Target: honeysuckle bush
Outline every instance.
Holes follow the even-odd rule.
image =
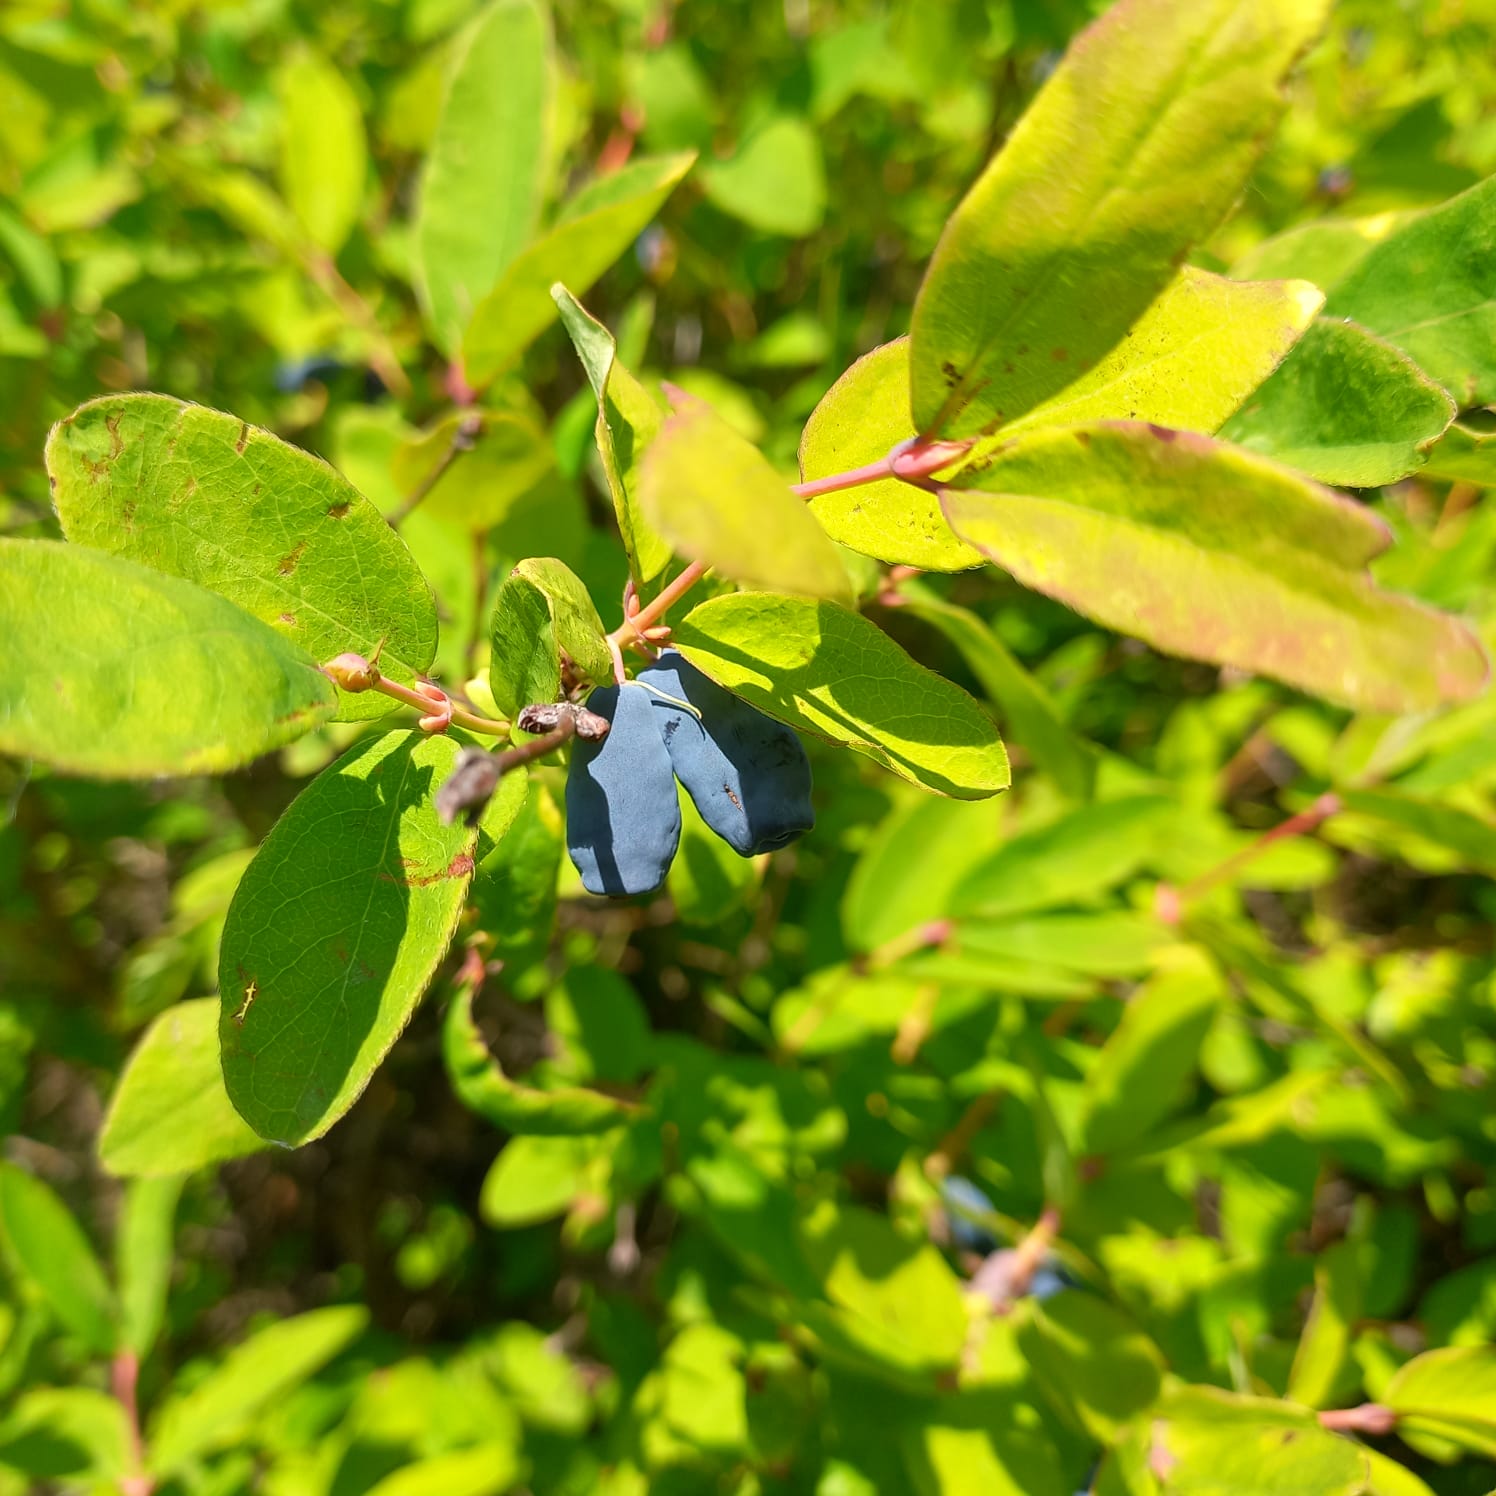
[[[321,9],[20,6],[0,19],[0,1491],[1485,1492],[1496,1451],[1489,578],[1496,543],[1489,20],[1326,0],[1120,0],[1111,7],[740,8],[638,11],[540,0]],[[811,760],[768,854],[685,766],[651,757],[646,796],[626,777],[657,716],[712,743],[694,671],[739,703],[749,750],[729,806],[774,780],[764,743]],[[622,695],[665,707],[613,741],[621,839],[681,824],[652,856],[660,889],[617,901],[584,893],[569,783]]]

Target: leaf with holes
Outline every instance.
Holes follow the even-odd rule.
[[[403,543],[372,505],[328,464],[233,416],[157,394],[131,394],[91,400],[52,428],[45,455],[58,513],[68,539],[195,581],[268,624],[321,663],[347,650],[369,655],[383,639],[380,668],[393,679],[409,682],[432,662],[438,625],[432,592]],[[393,703],[373,692],[339,697],[339,720],[364,720],[385,714]]]
[[[294,1146],[320,1136],[353,1104],[411,1016],[453,936],[473,870],[477,831],[440,824],[431,800],[455,764],[460,745],[446,737],[396,731],[358,744],[306,788],[265,839],[237,888],[224,928],[219,966],[221,1059],[228,1094],[238,1112],[262,1137]]]

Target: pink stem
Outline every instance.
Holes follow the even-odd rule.
[[[1397,1424],[1398,1416],[1394,1410],[1376,1403],[1366,1403],[1353,1408],[1320,1411],[1317,1416],[1321,1426],[1331,1431],[1347,1433],[1360,1433],[1376,1436],[1384,1436],[1393,1432]]]

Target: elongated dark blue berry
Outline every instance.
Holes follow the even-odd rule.
[[[592,893],[620,896],[651,892],[662,884],[678,846],[681,822],[673,770],[652,705],[652,693],[633,683],[594,690],[586,707],[611,722],[611,730],[599,743],[575,739],[566,792],[568,850],[586,889]]]
[[[783,846],[813,827],[811,767],[796,733],[718,686],[676,651],[669,650],[639,674],[639,679],[667,695],[689,703],[700,716],[655,695],[650,702],[676,775],[708,825],[741,855],[749,856]]]

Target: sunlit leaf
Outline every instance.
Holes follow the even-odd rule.
[[[189,579],[228,598],[322,662],[350,649],[369,656],[383,639],[380,667],[390,677],[407,682],[431,663],[438,635],[434,599],[407,549],[373,505],[326,463],[233,416],[155,394],[129,394],[90,401],[54,427],[47,442],[47,464],[58,512],[68,539]],[[370,692],[339,697],[342,720],[375,718],[390,709],[390,700]]]
[[[745,700],[794,727],[851,747],[904,777],[935,791],[963,799],[980,799],[1006,788],[1010,779],[1006,754],[991,718],[964,691],[913,661],[894,641],[863,617],[829,603],[768,593],[741,593],[714,598],[698,606],[675,626],[674,643],[702,671]]]
[[[604,627],[583,582],[558,559],[548,557],[523,560],[500,585],[495,598],[490,628],[492,651],[488,679],[497,705],[512,718],[526,704],[554,702],[561,697],[561,651],[595,682],[612,681],[612,664]]]
[[[313,244],[332,255],[338,253],[359,219],[367,169],[367,150],[360,102],[343,73],[322,57],[303,51],[284,68],[278,80],[284,114],[280,158],[280,180],[285,199]]]
[[[102,778],[139,778],[232,769],[299,737],[335,714],[337,692],[304,651],[218,595],[171,576],[98,551],[49,541],[0,540],[0,751]]]
[[[1490,1459],[1496,1458],[1496,1350],[1489,1346],[1441,1348],[1424,1353],[1401,1368],[1378,1399],[1412,1429],[1450,1441]]]
[[[781,116],[768,121],[744,140],[733,155],[702,167],[701,188],[716,207],[762,232],[801,238],[815,231],[821,224],[826,208],[826,184],[820,141],[808,122],[796,117]]]

